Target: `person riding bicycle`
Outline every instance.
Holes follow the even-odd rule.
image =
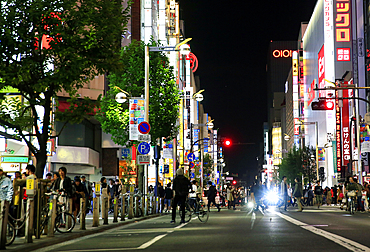
[[[197,181],[193,179],[191,189],[189,191],[189,203],[195,211],[198,211],[197,206],[199,201],[198,194],[198,190]]]
[[[349,200],[348,192],[355,191],[357,195],[358,187],[354,180],[352,176],[351,175],[348,179],[348,183],[346,187],[345,193],[347,208],[348,210],[348,198]]]
[[[171,223],[175,223],[177,205],[179,202],[181,205],[180,210],[181,208],[181,222],[179,223],[185,223],[185,204],[186,198],[189,192],[190,185],[190,181],[184,176],[184,172],[181,168],[176,171],[176,176],[173,182],[173,186],[175,193],[174,201],[172,211],[172,219]]]

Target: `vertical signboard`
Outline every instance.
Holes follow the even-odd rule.
[[[342,115],[341,119],[342,123],[342,146],[343,152],[342,159],[343,157],[342,165],[346,167],[349,162],[351,153],[350,146],[350,130],[351,130],[349,126],[349,104],[348,99],[343,99]],[[343,98],[349,97],[348,96],[348,90],[343,90]]]
[[[324,49],[324,45],[323,45],[320,50],[318,54],[318,79],[319,85],[318,85],[320,89],[325,87],[325,65]],[[326,97],[325,90],[319,90],[319,97]]]
[[[335,136],[336,142],[336,147],[335,145],[336,151],[336,163],[337,171],[340,172],[341,170],[342,164],[342,160],[341,141],[341,113],[339,105],[339,101],[340,100],[336,99],[336,107],[335,105],[336,111],[336,138]],[[338,91],[336,91],[336,97],[338,97]]]
[[[352,67],[352,41],[351,18],[351,0],[334,0],[334,33],[335,41],[334,45],[335,63],[335,79],[341,79],[343,75],[346,71],[351,71]]]
[[[145,113],[145,99],[143,98],[133,98],[135,99],[130,99],[129,110],[129,140],[138,140],[138,135],[140,134],[138,130],[138,125],[142,122],[144,121]]]

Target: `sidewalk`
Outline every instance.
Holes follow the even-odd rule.
[[[149,216],[131,219],[125,219],[125,221],[121,221],[119,217],[117,223],[113,223],[113,214],[109,214],[108,225],[103,225],[103,221],[101,218],[99,227],[92,227],[92,214],[88,214],[86,217],[86,230],[80,230],[80,223],[77,221],[75,226],[72,232],[68,233],[62,234],[56,231],[53,237],[47,237],[46,235],[42,235],[41,239],[35,239],[33,236],[33,243],[25,244],[25,237],[16,237],[16,238],[12,245],[6,247],[7,250],[14,251],[23,251],[21,252],[33,251],[37,249],[56,244],[74,239],[85,236],[93,234],[98,233],[114,228],[136,222],[143,220],[160,216],[160,214],[149,215]]]

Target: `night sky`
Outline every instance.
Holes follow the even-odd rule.
[[[199,67],[195,73],[200,79],[201,89],[205,89],[203,104],[206,112],[214,119],[215,128],[219,130],[220,136],[230,138],[233,142],[250,143],[256,143],[252,145],[235,145],[224,151],[227,165],[230,171],[241,174],[256,171],[257,165],[256,157],[260,155],[260,145],[263,141],[263,122],[267,121],[267,95],[266,72],[267,53],[268,45],[271,40],[297,40],[301,22],[308,22],[317,0],[253,1],[232,1],[180,0],[180,17],[185,23],[185,37],[193,39],[190,43],[192,52],[198,57]]]

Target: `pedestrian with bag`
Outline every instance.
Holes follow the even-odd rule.
[[[171,223],[175,223],[177,206],[180,202],[181,217],[181,221],[180,224],[186,223],[185,222],[185,204],[186,198],[189,192],[189,190],[191,186],[189,179],[184,176],[184,172],[181,168],[176,171],[176,176],[173,183],[173,187],[175,192],[175,194],[172,211],[172,218]]]
[[[214,187],[214,184],[213,186],[211,181],[208,181],[209,187],[207,198],[208,198],[208,211],[210,211],[210,206],[212,202],[218,209],[218,212],[220,212],[220,206],[218,203],[217,205],[215,200],[217,192],[215,185]]]
[[[295,178],[295,186],[294,190],[293,195],[296,199],[298,206],[298,212],[302,212],[303,211],[302,202],[301,204],[301,199],[303,199],[303,194],[302,185],[299,181],[299,177]]]

